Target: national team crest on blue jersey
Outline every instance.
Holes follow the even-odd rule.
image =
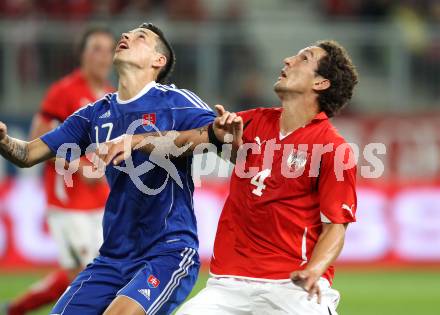
[[[159,279],[152,275],[149,275],[148,280],[147,279],[148,283],[148,284],[150,288],[156,288],[158,287],[160,283]]]
[[[147,131],[152,131],[153,129],[153,125],[156,125],[156,113],[146,113],[148,114],[143,114],[142,121],[143,119],[143,128]]]

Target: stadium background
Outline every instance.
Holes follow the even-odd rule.
[[[345,248],[339,260],[335,286],[342,294],[339,314],[437,314],[440,289],[440,110],[440,2],[435,0],[310,0],[167,0],[113,0],[107,1],[75,0],[1,0],[0,5],[0,119],[8,123],[11,135],[23,138],[27,136],[31,117],[36,111],[48,85],[75,67],[74,44],[83,30],[90,25],[107,25],[117,34],[134,27],[147,20],[161,25],[175,47],[178,62],[172,81],[178,85],[195,91],[211,105],[221,103],[233,110],[278,104],[272,86],[282,66],[282,58],[319,39],[336,39],[349,50],[360,73],[360,83],[352,103],[335,122],[343,135],[350,141],[361,146],[373,142],[385,143],[388,154],[380,156],[384,164],[384,174],[378,179],[359,178],[359,199],[358,222],[349,227]],[[41,168],[18,170],[0,158],[0,301],[11,298],[55,265],[57,252],[45,224],[45,203],[41,181]],[[201,245],[200,253],[205,262],[209,260],[218,217],[228,190],[227,179],[205,176],[195,195]],[[205,267],[196,289],[203,287],[208,272]],[[368,163],[361,159],[360,166],[369,167]]]

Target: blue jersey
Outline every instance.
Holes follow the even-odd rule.
[[[192,198],[194,187],[191,175],[192,157],[179,157],[173,162],[181,181],[180,185],[171,178],[166,170],[155,164],[139,176],[139,180],[149,189],[159,189],[156,195],[146,194],[137,187],[135,182],[126,173],[111,165],[106,168],[106,175],[110,188],[110,194],[106,204],[103,222],[104,241],[99,253],[103,256],[118,259],[136,259],[158,254],[170,247],[182,246],[197,249],[198,243],[195,217]],[[41,138],[55,154],[64,143],[75,143],[80,147],[83,154],[89,145],[95,143],[102,143],[127,133],[129,126],[135,121],[142,119],[143,123],[135,129],[134,134],[154,131],[153,124],[160,130],[189,130],[210,124],[215,117],[211,109],[192,92],[151,82],[136,96],[127,101],[120,101],[117,93],[109,94],[102,99],[75,112],[61,125]],[[148,154],[134,150],[132,158],[135,168],[149,159]]]

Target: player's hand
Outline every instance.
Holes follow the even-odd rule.
[[[119,165],[122,161],[126,160],[131,157],[133,150],[138,143],[138,137],[132,135],[128,135],[124,134],[112,140],[99,145],[99,147],[96,151],[96,156],[99,160],[93,163],[97,169],[102,163],[106,166],[111,163],[114,165]]]
[[[318,303],[319,305],[321,302],[321,292],[318,283],[320,276],[313,272],[309,270],[305,269],[306,270],[295,271],[291,273],[290,277],[293,283],[301,287],[309,293],[308,299],[311,300],[316,294]]]
[[[238,147],[243,143],[242,139],[243,133],[243,122],[242,118],[235,113],[227,112],[222,105],[216,105],[215,107],[217,111],[218,115],[214,122],[213,129],[214,127],[214,132],[216,136],[221,142],[225,142],[224,138],[226,134],[233,134],[233,140],[232,144],[237,147]]]
[[[105,169],[96,167],[95,165],[96,161],[96,153],[95,152],[91,153],[86,153],[86,156],[81,157],[79,161],[79,171],[77,172],[83,181],[85,183],[91,186],[93,186],[101,182],[105,182]],[[89,170],[90,165],[94,172],[99,171],[91,176],[90,177]]]
[[[5,123],[4,125],[4,123],[0,121],[0,141],[2,141],[6,138],[7,134],[7,127]]]

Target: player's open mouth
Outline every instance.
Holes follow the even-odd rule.
[[[287,78],[287,75],[285,71],[283,69],[280,73],[280,77],[279,75],[278,80],[280,80],[284,78]]]
[[[129,49],[129,47],[128,43],[124,40],[120,41],[118,45],[116,50],[118,51],[126,49]]]

